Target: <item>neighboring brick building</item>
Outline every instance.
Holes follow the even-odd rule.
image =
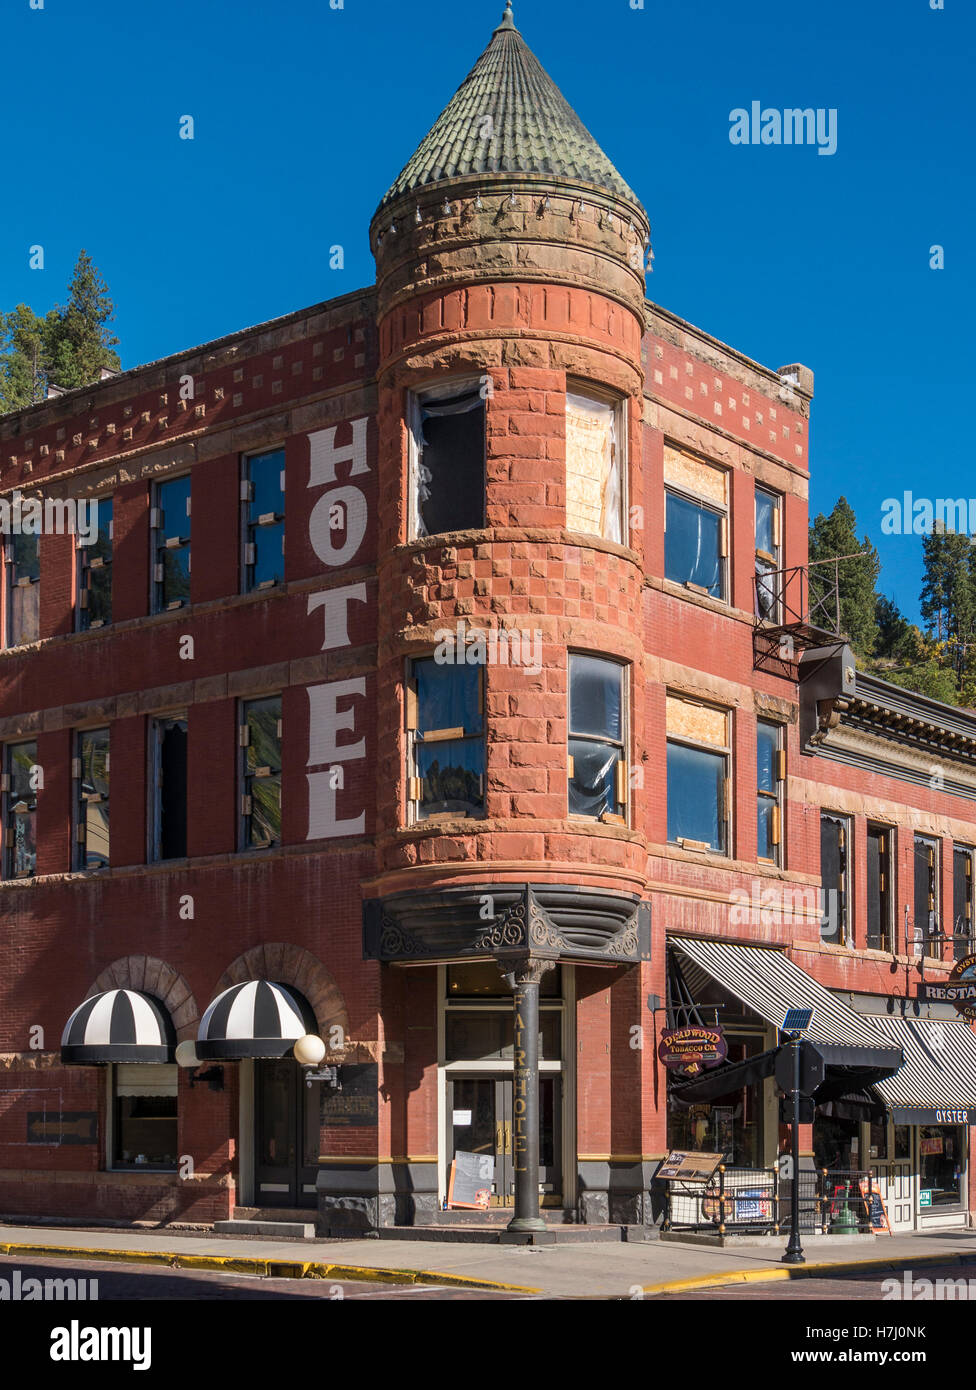
[[[670,1114],[657,1037],[667,1022],[720,1020],[736,1063],[774,1047],[783,1001],[815,1004],[814,1037],[860,1049],[903,1047],[907,1063],[892,1077],[841,1072],[802,1145],[836,1167],[880,1166],[894,1221],[969,1221],[968,1121],[976,1118],[976,1039],[948,1005],[915,1003],[919,979],[941,981],[970,946],[976,719],[863,676],[805,596],[811,372],[796,365],[771,372],[644,299],[648,215],[523,44],[508,9],[487,50],[380,205],[370,229],[377,285],[130,372],[0,420],[1,495],[99,504],[99,530],[85,547],[51,527],[7,542],[0,672],[4,847],[0,949],[0,1214],[208,1222],[247,1208],[317,1208],[326,1229],[430,1221],[445,1199],[455,1152],[493,1154],[495,1195],[531,1229],[532,1136],[545,1202],[578,1220],[644,1224],[660,1213],[652,1176],[669,1145],[725,1150],[740,1167],[770,1167],[782,1144],[773,1083],[758,1062],[735,1094],[686,1097]],[[323,1038],[324,1064],[308,1085],[291,1049],[304,1032]],[[173,1044],[197,1041],[199,1065],[172,1066]]]

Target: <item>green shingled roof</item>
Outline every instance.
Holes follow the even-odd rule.
[[[560,181],[594,185],[641,208],[639,200],[592,137],[515,28],[510,4],[492,40],[380,204],[381,208],[396,198],[449,179],[480,174],[534,174]]]

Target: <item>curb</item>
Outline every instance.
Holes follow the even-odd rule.
[[[642,1286],[642,1294],[675,1293],[740,1284],[779,1282],[835,1274],[875,1271],[882,1272],[929,1266],[963,1266],[976,1263],[976,1252],[949,1252],[942,1254],[925,1254],[915,1257],[893,1258],[878,1258],[840,1262],[813,1262],[800,1266],[760,1269],[741,1269],[713,1275],[705,1275],[658,1284]]]
[[[177,1253],[162,1251],[147,1251],[0,1242],[0,1255],[27,1257],[54,1257],[166,1266],[172,1268],[256,1275],[271,1278],[335,1280],[405,1284],[434,1284],[496,1292],[543,1294],[542,1289],[468,1277],[440,1271],[356,1266],[351,1265]]]

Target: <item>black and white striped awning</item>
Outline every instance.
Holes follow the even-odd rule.
[[[782,1029],[787,1010],[795,1008],[813,1008],[813,1018],[804,1036],[813,1041],[840,1046],[851,1045],[874,1047],[891,1045],[889,1039],[880,1036],[872,1021],[858,1014],[800,968],[783,953],[763,948],[689,938],[672,938],[670,943],[715,981],[770,1024]],[[694,974],[683,965],[682,969],[689,987],[695,991]]]
[[[289,1054],[300,1037],[316,1031],[317,1023],[307,1002],[295,989],[264,980],[252,980],[231,987],[219,995],[208,1007],[201,1021],[196,1047],[200,1059],[232,1060],[246,1058],[279,1058]]]
[[[965,1023],[868,1016],[864,1019],[878,1029],[879,1033],[903,1050],[905,1062],[898,1074],[877,1084],[876,1088],[892,1111],[895,1124],[976,1124],[976,1036]]]
[[[175,1036],[171,1021],[164,1007],[151,996],[132,990],[120,988],[97,994],[85,1000],[70,1016],[62,1035],[61,1057],[64,1064],[89,1065],[112,1063],[171,1063],[174,1057]]]

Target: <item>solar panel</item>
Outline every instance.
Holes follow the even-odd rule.
[[[799,1008],[794,1008],[787,1011],[782,1028],[783,1032],[803,1032],[809,1027],[814,1011],[812,1008],[805,1009]]]

